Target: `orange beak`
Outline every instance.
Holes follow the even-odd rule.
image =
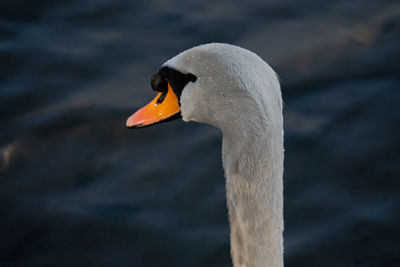
[[[136,128],[148,126],[168,119],[171,119],[176,116],[180,114],[180,108],[179,101],[176,95],[168,82],[168,88],[167,92],[160,93],[148,104],[136,112],[127,119],[126,126],[130,128]]]

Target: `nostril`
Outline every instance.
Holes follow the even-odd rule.
[[[164,100],[166,96],[167,92],[167,91],[163,92],[162,93],[158,99],[157,98],[156,104],[161,104]]]

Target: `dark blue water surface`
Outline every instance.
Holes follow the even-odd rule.
[[[177,121],[135,131],[125,129],[125,118],[155,96],[148,81],[162,63],[179,52],[196,45],[213,41],[232,43],[256,52],[280,74],[285,105],[285,266],[400,266],[400,2],[376,0],[304,1],[124,1],[120,0],[50,1],[1,0],[0,8],[0,266],[231,266],[224,179],[220,156],[221,136],[220,131],[208,126]]]

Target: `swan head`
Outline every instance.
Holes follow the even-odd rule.
[[[262,123],[268,115],[269,104],[267,102],[274,102],[275,97],[277,104],[281,106],[279,84],[277,77],[271,68],[260,58],[255,54],[245,49],[236,46],[225,44],[213,43],[195,47],[181,53],[164,63],[158,72],[152,76],[151,87],[159,93],[154,100],[127,119],[127,128],[138,128],[181,117],[185,122],[194,121],[211,125],[224,131],[241,127],[245,124],[255,124]]]

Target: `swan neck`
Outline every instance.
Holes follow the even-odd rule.
[[[231,252],[234,266],[269,266],[274,267],[283,266],[283,184],[282,180],[283,168],[283,133],[281,124],[276,127],[252,130],[252,136],[247,132],[236,131],[234,136],[224,134],[222,154],[226,180],[227,204],[228,208],[231,234]]]

